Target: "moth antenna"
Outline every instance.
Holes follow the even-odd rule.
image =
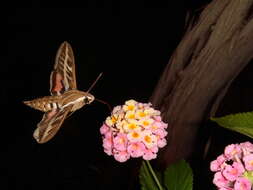
[[[105,101],[104,101],[100,99],[95,98],[95,100],[106,105],[107,105],[107,106],[110,111],[111,112],[112,112],[112,108],[110,104]]]
[[[87,92],[89,92],[94,86],[100,78],[102,76],[103,72],[101,72],[96,79],[92,84],[90,87]]]

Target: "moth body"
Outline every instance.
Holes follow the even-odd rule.
[[[89,104],[94,101],[94,96],[89,93],[77,90],[70,90],[68,91],[67,91],[61,95],[50,96],[46,96],[29,101],[24,101],[25,104],[37,110],[39,110],[43,112],[46,112],[51,111],[57,109],[62,109],[72,105],[71,112],[73,112],[81,108],[86,104]]]
[[[95,100],[94,96],[89,93],[77,90],[70,90],[66,92],[62,95],[62,108],[69,107],[67,106],[72,106],[71,111],[72,112],[73,112],[83,107],[84,105],[89,104]]]

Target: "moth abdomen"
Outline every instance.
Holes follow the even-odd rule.
[[[54,99],[47,97],[42,97],[44,98],[40,98],[29,101],[24,101],[24,105],[25,104],[35,109],[39,110],[43,112],[47,112],[55,109],[61,108],[61,104],[59,104],[59,102],[54,100]]]

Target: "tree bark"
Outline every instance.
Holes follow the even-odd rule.
[[[159,165],[164,167],[177,160],[183,158],[187,159],[192,152],[197,135],[198,129],[202,122],[214,114],[231,83],[253,57],[253,0],[213,0],[202,12],[195,24],[189,26],[182,40],[174,52],[159,81],[150,99],[150,100],[157,109],[161,110],[163,118],[169,125],[167,138],[168,142],[167,146],[161,151],[157,160]]]

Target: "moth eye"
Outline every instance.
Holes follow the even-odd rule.
[[[84,98],[84,102],[85,104],[89,104],[94,100],[90,97],[88,96]]]
[[[84,101],[85,104],[89,104],[89,99],[90,98],[86,97],[85,96]]]

